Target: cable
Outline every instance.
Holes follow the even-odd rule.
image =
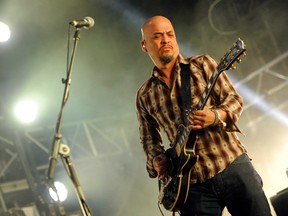
[[[160,206],[160,202],[158,200],[158,204],[157,202],[158,206],[158,208],[162,216],[164,216],[164,214]]]

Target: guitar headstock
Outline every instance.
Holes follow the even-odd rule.
[[[244,42],[244,41],[239,38],[233,45],[225,55],[221,58],[220,62],[217,67],[217,71],[220,72],[227,70],[231,68],[233,69],[237,68],[232,64],[235,62],[240,63],[241,61],[240,56],[243,55],[245,56],[246,55],[245,50],[246,52],[246,48]]]

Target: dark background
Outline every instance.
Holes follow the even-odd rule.
[[[0,20],[9,25],[12,33],[10,40],[0,44],[0,167],[1,203],[0,214],[12,209],[20,209],[26,206],[35,206],[42,215],[50,215],[55,205],[51,204],[46,192],[46,174],[53,137],[64,89],[61,79],[66,77],[67,38],[73,36],[75,28],[68,34],[68,22],[90,16],[95,20],[95,26],[89,30],[81,29],[73,69],[69,99],[64,111],[63,130],[63,142],[70,147],[73,162],[87,201],[94,215],[134,215],[160,215],[157,205],[157,181],[149,179],[145,169],[145,159],[139,143],[137,119],[135,113],[135,94],[138,88],[149,76],[153,65],[149,58],[140,48],[140,29],[143,22],[152,15],[166,15],[173,23],[183,55],[187,56],[207,53],[219,60],[239,37],[247,44],[247,57],[243,59],[237,70],[227,72],[245,101],[244,111],[238,125],[245,132],[246,136],[238,135],[249,150],[255,166],[263,178],[265,190],[268,198],[287,187],[288,147],[287,129],[288,121],[287,105],[288,75],[287,11],[288,7],[286,0],[235,0],[199,1],[169,0],[163,1],[153,0],[88,0],[82,1],[72,0],[48,1],[28,0],[24,1],[8,0],[0,0]],[[39,115],[34,123],[27,125],[20,125],[13,115],[13,107],[18,100],[28,97],[37,100],[40,105]],[[68,199],[63,203],[68,214],[77,214],[81,211],[72,184],[60,160],[57,164],[55,179],[66,183],[69,190]]]

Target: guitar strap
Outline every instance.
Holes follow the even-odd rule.
[[[190,76],[190,69],[189,64],[181,64],[181,73],[180,71],[181,79],[181,87],[180,91],[182,100],[183,118],[186,125],[188,125],[189,122],[187,118],[192,109],[191,104],[192,106],[191,93],[191,84],[192,80]]]

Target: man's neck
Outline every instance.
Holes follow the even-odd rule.
[[[177,59],[174,59],[174,60],[168,63],[164,64],[161,63],[161,64],[157,66],[160,71],[161,75],[162,76],[167,78],[170,79],[174,72],[173,72],[175,64],[176,64]]]
[[[170,62],[173,64],[168,63],[170,64],[163,65],[160,67],[158,67],[160,76],[161,76],[160,79],[165,82],[168,87],[172,87],[172,86],[174,79],[174,67],[175,63]]]

